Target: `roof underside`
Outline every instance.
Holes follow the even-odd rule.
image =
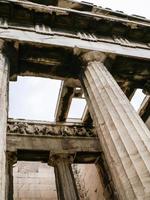
[[[41,5],[42,1],[35,0],[31,2],[27,1],[8,0],[6,1],[2,0],[0,3],[0,38],[4,38],[7,42],[9,55],[14,56],[11,61],[10,76],[11,80],[15,80],[18,75],[27,76],[37,76],[64,80],[60,95],[60,100],[57,107],[56,118],[57,121],[65,121],[70,105],[71,99],[75,96],[75,87],[81,87],[79,79],[82,63],[80,59],[74,54],[75,46],[85,51],[92,50],[102,51],[115,55],[115,59],[106,59],[106,65],[111,73],[127,96],[130,99],[136,89],[140,88],[148,94],[150,93],[150,68],[149,64],[150,56],[150,21],[141,17],[135,16],[128,16],[121,12],[114,12],[108,9],[104,9],[84,2],[81,3],[62,0],[44,1],[46,5]],[[88,111],[85,116],[87,122],[91,121]]]

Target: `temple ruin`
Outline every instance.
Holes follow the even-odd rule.
[[[113,11],[89,3],[64,0],[0,0],[0,128],[0,200],[57,200],[111,200],[115,199],[126,200],[150,200],[150,88],[150,21],[140,16],[134,15],[130,16],[120,11]],[[62,82],[55,114],[55,122],[49,122],[8,118],[9,104],[8,100],[9,88],[9,81],[17,81],[17,76],[28,76],[41,77],[61,80]],[[84,93],[87,105],[81,120],[68,122],[67,118],[72,98],[82,98]],[[143,90],[146,96],[137,113],[129,102],[138,88]]]

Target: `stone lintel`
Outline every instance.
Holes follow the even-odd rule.
[[[49,151],[63,153],[71,153],[75,154],[78,152],[89,153],[87,152],[95,153],[100,152],[100,149],[99,142],[94,132],[94,128],[87,128],[84,126],[78,124],[68,123],[55,123],[57,124],[51,123],[53,124],[47,123],[40,123],[33,121],[14,120],[10,120],[8,121],[7,144],[7,150],[10,151],[20,151],[20,150],[25,152],[30,151],[34,152],[41,151]]]
[[[78,47],[84,50],[89,50],[100,51],[108,53],[116,54],[131,57],[148,60],[150,59],[149,52],[149,48],[145,47],[144,48],[140,47],[136,47],[124,46],[116,44],[111,41],[107,41],[103,40],[98,42],[82,40],[80,38],[76,38],[70,37],[66,35],[64,36],[57,34],[53,36],[49,37],[49,34],[36,33],[35,31],[29,31],[27,30],[23,31],[20,29],[7,28],[7,33],[4,28],[0,28],[1,33],[0,38],[3,38],[7,40],[22,42],[30,44],[34,44],[42,46],[62,46],[69,49],[73,49],[74,47]]]

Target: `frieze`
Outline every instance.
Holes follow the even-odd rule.
[[[7,134],[24,135],[43,136],[71,136],[88,137],[92,137],[96,136],[93,129],[84,126],[74,125],[67,125],[63,124],[59,125],[55,124],[43,124],[35,123],[20,121],[8,121],[7,126]]]
[[[4,17],[0,17],[0,27],[6,29],[10,28],[10,30],[13,26],[13,29],[30,31],[31,32],[35,32],[41,34],[47,35],[48,38],[52,38],[54,39],[58,36],[62,36],[71,38],[84,40],[86,41],[99,42],[103,42],[115,44],[118,44],[122,46],[132,47],[137,48],[135,47],[146,49],[150,49],[149,43],[146,43],[146,44],[133,41],[129,40],[128,39],[121,36],[112,35],[112,36],[107,37],[100,35],[94,34],[94,31],[91,35],[89,32],[74,32],[70,33],[63,31],[62,32],[57,30],[57,31],[52,29],[51,27],[44,24],[34,24],[34,25],[29,27],[27,26],[22,26],[18,23],[16,21],[16,24],[12,26],[12,25],[9,20]]]

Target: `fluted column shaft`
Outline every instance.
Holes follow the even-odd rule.
[[[1,200],[5,200],[5,194],[6,178],[5,173],[6,175],[6,137],[7,119],[7,115],[8,103],[7,99],[8,89],[8,69],[9,65],[7,57],[4,52],[4,43],[1,39],[0,41],[0,198]]]
[[[65,155],[61,155],[61,156],[56,155],[51,159],[54,161],[50,162],[54,167],[56,181],[56,185],[57,189],[58,200],[79,200],[79,198],[75,181],[73,174],[71,165],[70,158],[69,158]]]
[[[120,199],[128,200],[137,199],[141,200],[146,199],[150,199],[150,133],[149,131],[128,100],[112,76],[108,71],[104,65],[102,61],[98,61],[98,56],[94,61],[93,57],[88,56],[83,58],[87,61],[87,65],[82,73],[81,80],[87,100],[90,112],[94,121],[100,142],[102,148],[108,165],[116,188]]]
[[[13,200],[13,165],[10,165],[10,163],[7,163],[6,172],[6,199],[9,200]]]
[[[13,166],[17,161],[17,157],[15,152],[7,152],[6,158],[7,156],[6,167],[6,199],[9,200],[13,200],[14,192],[13,176]]]

